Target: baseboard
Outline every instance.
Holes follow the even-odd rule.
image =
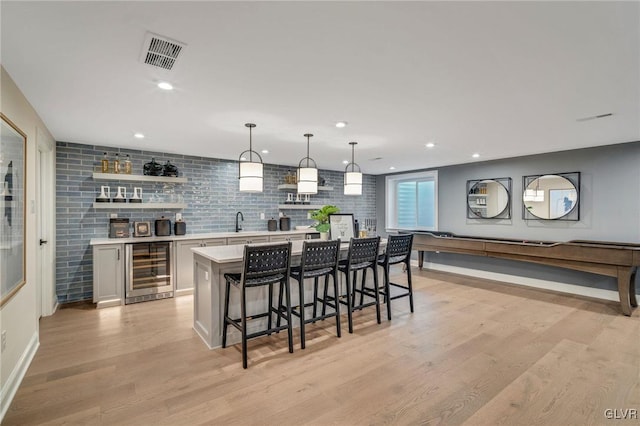
[[[39,338],[37,330],[33,335],[26,348],[12,372],[10,374],[5,384],[0,391],[0,423],[1,423],[27,371],[39,347]]]
[[[187,289],[180,289],[175,290],[174,294],[175,296],[176,297],[188,295],[192,295],[194,294],[194,290],[193,288],[189,288]]]
[[[620,301],[619,296],[616,291],[594,288],[572,284],[545,280],[486,271],[461,267],[446,265],[430,262],[424,262],[423,267],[439,271],[453,273],[504,282],[511,284],[519,285],[549,290],[612,301]],[[418,267],[418,261],[412,261],[412,265]]]

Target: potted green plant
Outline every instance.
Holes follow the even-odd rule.
[[[328,233],[330,228],[329,219],[330,214],[338,213],[341,210],[337,207],[332,205],[325,205],[317,210],[311,211],[311,218],[317,221],[315,228],[321,235],[321,239],[328,239]]]

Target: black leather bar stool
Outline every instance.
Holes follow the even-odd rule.
[[[336,318],[336,329],[337,337],[341,337],[341,333],[339,303],[335,303],[339,294],[337,271],[340,249],[340,240],[322,241],[308,241],[304,240],[300,266],[291,267],[290,277],[298,281],[299,287],[299,305],[292,308],[292,314],[300,318],[300,328],[301,348],[304,349],[306,345],[305,338],[305,324],[332,317]],[[313,302],[304,303],[304,280],[313,278]],[[324,288],[322,297],[318,295],[320,277],[324,277]],[[333,278],[333,297],[328,295],[329,277]],[[313,307],[311,317],[307,318],[305,308]],[[322,304],[322,311],[318,314],[318,304]],[[333,308],[332,312],[326,313],[327,306]],[[280,296],[280,304],[282,300],[282,290]]]
[[[413,238],[413,234],[401,234],[388,236],[385,254],[381,255],[378,260],[378,265],[382,266],[384,273],[384,287],[378,291],[382,294],[387,307],[387,312],[388,320],[391,320],[391,300],[409,296],[410,312],[414,313],[413,295],[410,262]],[[390,266],[396,264],[404,263],[407,276],[407,285],[400,284],[391,282],[389,277],[390,273]],[[391,286],[402,289],[402,293],[391,296],[390,290]]]
[[[380,303],[378,295],[378,280],[377,265],[380,237],[371,237],[369,238],[352,238],[350,241],[349,250],[347,259],[339,262],[338,270],[345,274],[346,293],[346,297],[339,302],[347,305],[348,321],[349,333],[353,333],[353,325],[352,314],[353,310],[360,310],[366,307],[376,305],[377,323],[381,324]],[[365,289],[366,277],[366,269],[372,269],[374,285],[373,294],[368,294]],[[362,283],[360,288],[357,288],[356,280],[358,271],[362,271]],[[360,293],[361,297],[358,305],[355,304],[356,298],[356,293]],[[375,300],[364,303],[364,295],[374,299]]]
[[[289,279],[291,255],[291,242],[274,244],[253,246],[247,244],[244,249],[243,266],[242,273],[230,273],[224,274],[226,282],[222,347],[226,348],[227,328],[230,324],[242,333],[242,346],[243,368],[247,369],[247,340],[287,329],[288,335],[289,352],[293,354],[293,346]],[[257,314],[247,314],[247,289],[263,286],[269,286],[268,311]],[[240,291],[240,303],[241,313],[240,318],[232,319],[229,315],[229,307],[230,291],[232,285]],[[273,307],[273,286],[276,282],[284,289],[286,300],[285,310],[281,310]],[[268,317],[267,328],[250,334],[247,331],[247,321]],[[272,316],[275,312],[279,321],[276,327],[272,327]],[[280,326],[280,317],[284,318],[288,324]]]

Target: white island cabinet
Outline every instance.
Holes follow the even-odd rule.
[[[124,244],[115,244],[98,245],[93,245],[93,302],[96,303],[98,308],[121,305],[124,303]]]

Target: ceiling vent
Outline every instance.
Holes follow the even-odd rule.
[[[143,63],[166,70],[172,70],[179,56],[186,44],[155,34],[148,32],[145,37],[143,48],[140,59]]]

